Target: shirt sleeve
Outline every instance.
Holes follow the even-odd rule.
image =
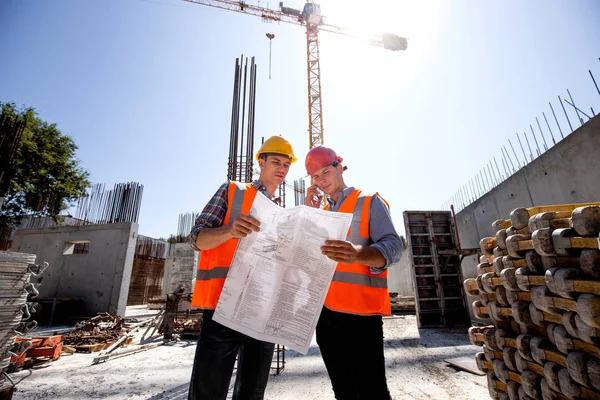
[[[222,226],[226,215],[228,204],[228,197],[229,181],[220,186],[220,187],[203,209],[203,210],[196,219],[191,231],[188,237],[191,247],[200,252],[201,250],[196,247],[196,242],[198,234],[205,228],[216,228]]]
[[[399,261],[403,250],[402,242],[394,227],[388,207],[382,199],[378,196],[371,197],[369,230],[370,228],[370,238],[372,242],[371,246],[379,250],[386,260],[386,264],[382,267],[370,267],[371,273],[377,274],[383,272],[391,265]]]

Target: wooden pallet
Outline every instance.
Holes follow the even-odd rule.
[[[101,343],[85,345],[77,345],[71,346],[71,347],[75,348],[77,352],[86,353],[91,353],[98,352],[107,348],[115,342],[107,342],[105,343]]]

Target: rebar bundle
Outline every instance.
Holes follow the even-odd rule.
[[[132,222],[137,223],[141,206],[143,190],[143,185],[136,182],[122,183],[116,184],[112,190],[105,190],[104,184],[98,184],[93,186],[89,194],[80,198],[78,202],[75,218],[83,224],[89,223],[102,224],[126,222]]]
[[[227,176],[228,180],[242,182],[251,182],[253,173],[254,133],[256,86],[256,75],[257,67],[253,56],[250,60],[250,75],[248,78],[248,57],[244,60],[243,56],[240,58],[236,58],[235,71],[230,139],[230,143]],[[242,72],[242,62],[244,64]]]

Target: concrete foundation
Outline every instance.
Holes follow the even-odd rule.
[[[36,254],[38,260],[47,261],[51,266],[37,279],[41,284],[38,289],[42,298],[82,298],[84,316],[92,316],[102,312],[115,312],[121,316],[125,315],[128,294],[138,228],[137,223],[118,223],[116,224],[76,226],[68,226],[39,229],[21,229],[16,232],[11,251]]]
[[[514,208],[558,204],[600,201],[600,116],[596,116],[546,152],[456,215],[461,244],[463,248],[478,248],[480,238],[491,236],[496,233],[491,231],[491,224],[498,219],[507,219]],[[462,269],[464,278],[475,277],[478,258],[474,256],[463,260]],[[469,298],[469,303],[477,299]]]

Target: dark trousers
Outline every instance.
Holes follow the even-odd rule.
[[[360,316],[336,312],[324,307],[316,328],[316,338],[337,400],[390,400],[390,394],[387,387],[383,346],[383,322],[381,316]]]
[[[237,374],[233,394],[233,400],[259,400],[263,399],[269,375],[274,348],[274,344],[261,341],[249,337],[213,321],[212,317],[215,311],[204,311],[202,319],[202,325],[195,355],[188,398],[190,400],[222,400],[226,399],[236,358],[238,354]]]

